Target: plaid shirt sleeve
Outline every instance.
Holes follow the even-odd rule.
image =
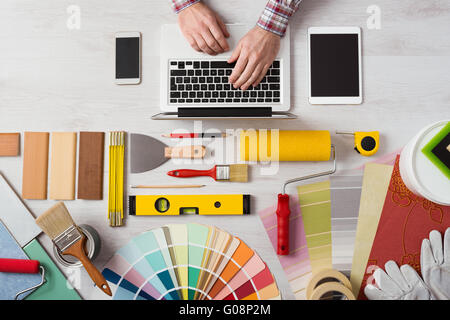
[[[178,13],[184,9],[200,1],[201,0],[171,0],[172,4],[172,7],[175,13]]]
[[[257,25],[265,30],[272,32],[282,37],[285,34],[289,19],[297,10],[301,1],[302,0],[269,0],[264,10],[257,23]]]

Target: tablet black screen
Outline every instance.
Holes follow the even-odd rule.
[[[359,88],[359,71],[358,34],[311,34],[310,45],[311,73],[311,97],[357,97],[360,95]]]

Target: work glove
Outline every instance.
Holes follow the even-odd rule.
[[[440,300],[450,300],[450,226],[446,231],[444,237],[444,242],[443,244],[441,234],[436,230],[431,231],[429,235],[429,239],[424,239],[421,248],[421,255],[420,259],[422,275],[425,282],[428,286],[435,297]]]
[[[413,268],[409,265],[403,265],[399,268],[395,261],[390,260],[385,265],[386,272],[380,268],[374,271],[373,276],[375,280],[376,286],[369,284],[365,287],[364,292],[368,299],[373,300],[433,300],[434,298],[424,282]]]

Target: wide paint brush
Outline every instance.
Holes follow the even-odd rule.
[[[236,164],[234,165],[217,165],[209,170],[198,170],[184,169],[169,171],[167,174],[170,176],[180,178],[194,177],[205,176],[209,176],[218,181],[241,182],[248,182],[248,164]]]
[[[59,202],[52,207],[36,219],[37,224],[52,240],[62,255],[70,255],[80,260],[89,275],[96,285],[104,292],[110,296],[112,296],[112,292],[103,275],[99,272],[86,255],[85,251],[86,237],[75,224],[66,207],[63,202]]]

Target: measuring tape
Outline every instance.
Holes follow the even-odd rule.
[[[336,131],[336,135],[337,134],[353,135],[355,143],[355,150],[359,153],[364,156],[371,156],[375,154],[378,150],[379,146],[379,131],[365,132],[356,132]]]

